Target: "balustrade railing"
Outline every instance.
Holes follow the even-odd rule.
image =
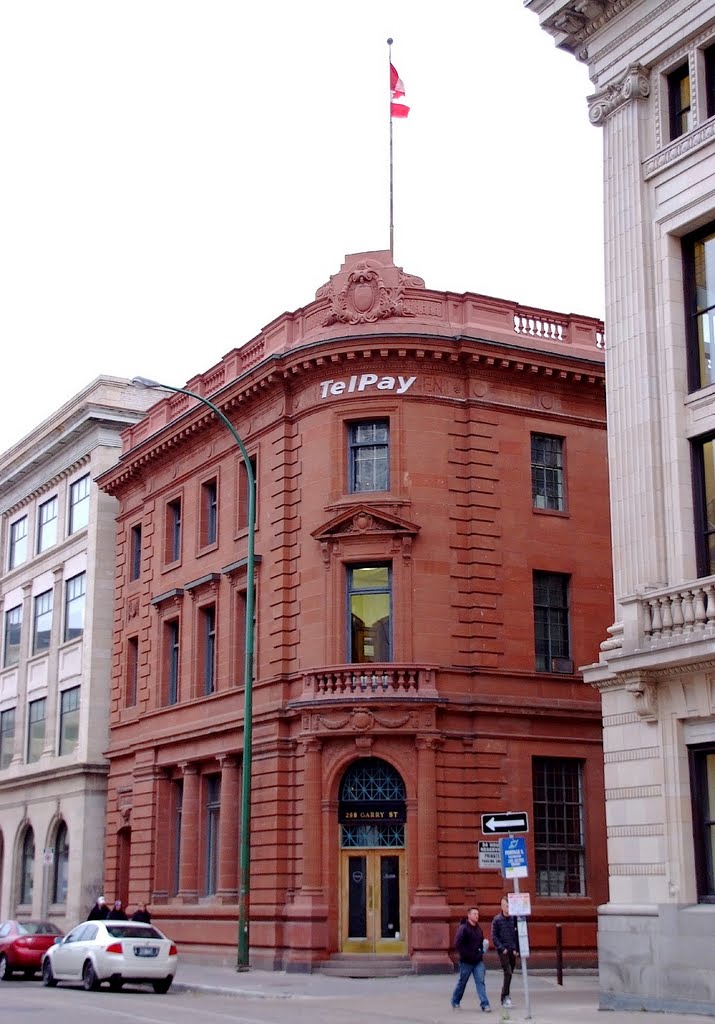
[[[715,636],[715,577],[683,586],[645,595],[641,599],[643,631],[646,643],[653,646]]]
[[[303,678],[303,690],[302,699],[394,697],[426,697],[435,695],[435,675],[433,667],[388,663],[378,664],[344,665],[317,669],[306,672]]]

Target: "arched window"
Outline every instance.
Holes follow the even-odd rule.
[[[58,826],[55,837],[51,900],[55,904],[65,904],[67,899],[69,856],[69,843],[67,825],[62,821]]]
[[[404,848],[404,826],[406,818],[405,787],[400,775],[389,763],[377,758],[366,758],[354,762],[345,773],[339,790],[339,814],[341,825],[341,844],[342,848],[361,847],[385,847]]]
[[[28,826],[25,832],[21,849],[20,868],[19,900],[20,904],[31,905],[33,896],[35,849],[34,833],[32,827]]]

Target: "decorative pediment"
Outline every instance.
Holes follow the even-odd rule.
[[[329,563],[331,554],[339,549],[343,544],[353,542],[360,539],[380,539],[384,541],[386,554],[401,553],[405,559],[410,559],[412,541],[419,531],[420,527],[393,514],[366,504],[359,504],[346,509],[311,533],[314,538],[321,543],[324,560]]]
[[[413,275],[407,275],[401,268],[394,265],[390,252],[380,252],[349,255],[339,273],[331,277],[329,282],[317,291],[316,298],[329,300],[329,311],[324,322],[325,326],[338,322],[352,324],[374,323],[382,319],[412,315],[403,303],[405,288],[424,288],[424,280]]]

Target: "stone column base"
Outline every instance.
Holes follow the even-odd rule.
[[[328,905],[323,890],[304,890],[298,894],[295,901],[285,907],[285,940],[287,951],[285,970],[289,972],[311,972],[328,957]]]

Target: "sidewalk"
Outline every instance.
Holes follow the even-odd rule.
[[[530,1019],[540,1024],[692,1024],[711,1018],[688,1014],[665,1014],[648,1011],[598,1011],[598,980],[595,975],[565,974],[563,987],[557,984],[555,973],[528,974],[528,983],[531,1017],[527,1016],[521,973],[515,974],[512,984],[513,1008],[506,1010],[499,1006],[501,971],[487,971],[487,988],[492,1004],[492,1015],[480,1014],[473,986],[466,990],[459,1015],[450,1010],[449,1002],[456,975],[413,975],[394,978],[354,979],[312,974],[299,974],[253,970],[238,973],[233,967],[180,962],[173,988],[178,991],[189,991],[259,1000],[282,1000],[354,1002],[357,996],[360,1000],[361,1014],[379,1022],[382,1008],[385,1020],[395,1019],[395,1008],[399,1007],[399,1019],[430,1023],[470,1019],[475,1012],[486,1021],[517,1024]]]

